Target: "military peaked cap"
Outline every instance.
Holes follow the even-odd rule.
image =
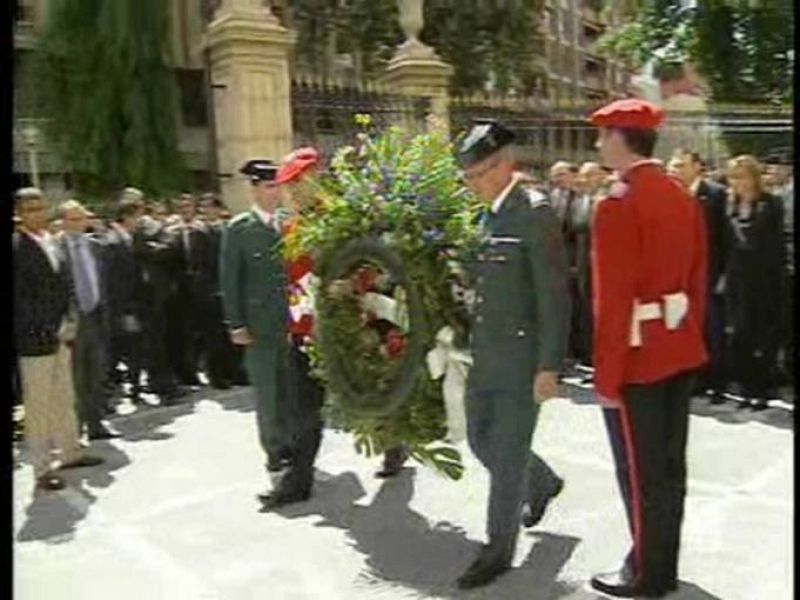
[[[271,160],[265,159],[249,160],[240,170],[241,173],[250,177],[252,183],[256,184],[263,181],[274,181],[278,168]]]
[[[473,119],[474,125],[460,145],[458,151],[458,159],[462,167],[466,168],[487,158],[505,146],[514,141],[515,137],[512,131],[494,119]]]

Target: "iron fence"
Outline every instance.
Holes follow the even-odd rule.
[[[296,78],[292,83],[292,111],[294,138],[294,146],[312,145],[322,152],[323,156],[330,158],[338,147],[352,144],[359,129],[354,117],[359,114],[369,114],[371,121],[371,128],[380,131],[392,125],[399,125],[411,130],[419,130],[424,126],[425,118],[430,110],[430,102],[428,98],[396,94],[378,84],[357,85],[338,81],[304,78]]]

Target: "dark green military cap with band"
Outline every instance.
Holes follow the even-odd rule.
[[[458,147],[457,158],[462,168],[467,168],[484,160],[505,146],[513,142],[516,137],[512,131],[494,119],[474,119],[472,128]]]

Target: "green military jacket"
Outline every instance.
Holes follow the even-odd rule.
[[[472,268],[472,279],[475,290],[471,341],[474,364],[471,374],[471,384],[483,387],[510,386],[515,388],[531,386],[534,373],[542,370],[559,371],[566,352],[570,310],[565,249],[559,221],[544,195],[537,191],[516,185],[506,197],[496,214],[489,212],[484,225],[489,237]]]
[[[257,342],[271,339],[285,334],[288,314],[288,305],[286,295],[286,276],[282,254],[281,235],[272,227],[267,227],[253,210],[233,217],[223,232],[220,248],[220,284],[226,321],[230,329],[246,327]]]

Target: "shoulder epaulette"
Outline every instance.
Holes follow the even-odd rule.
[[[530,208],[534,208],[543,205],[547,205],[548,203],[547,197],[541,192],[535,189],[527,188],[525,191],[527,195]]]
[[[234,227],[240,224],[249,222],[252,216],[250,212],[248,211],[234,216],[228,221],[227,226],[230,227]]]

